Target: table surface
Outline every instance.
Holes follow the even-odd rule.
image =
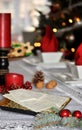
[[[70,74],[69,70],[67,66],[63,66],[63,64],[61,64],[57,69],[57,65],[56,67],[52,67],[52,65],[49,69],[49,66],[46,68],[40,64],[37,63],[36,65],[34,64],[32,63],[34,62],[28,63],[23,60],[28,60],[28,57],[24,58],[22,58],[14,60],[11,60],[9,63],[9,72],[13,72],[23,74],[24,76],[24,82],[28,80],[29,81],[33,80],[32,79],[32,77],[37,70],[41,70],[45,73],[45,77],[46,81],[49,81],[51,79],[58,78],[54,76],[56,74],[61,72],[61,74],[68,74],[66,73]],[[32,125],[34,120],[34,116],[32,116],[25,114],[17,113],[9,111],[1,110],[0,108],[0,130],[29,130],[33,130],[33,125]],[[50,90],[43,88],[45,89],[41,90],[49,93],[55,93],[59,95],[68,96],[70,96],[72,99],[66,106],[65,108],[70,109],[72,111],[77,110],[81,110],[82,112],[82,102],[80,102],[77,98],[73,97],[73,95],[66,91],[67,90],[62,91],[62,86],[70,88],[68,87],[70,86],[65,86],[65,83],[64,83],[58,79],[59,85],[60,86]],[[67,130],[70,128],[63,128],[59,127],[61,128],[55,128],[55,130],[57,129],[60,130]],[[33,85],[33,89],[37,89],[34,87]],[[73,130],[77,130],[76,128],[74,129],[73,127]],[[82,98],[82,95],[79,96]],[[1,99],[1,94],[0,97]],[[43,129],[45,130],[45,128]]]

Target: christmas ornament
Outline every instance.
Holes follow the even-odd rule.
[[[60,117],[67,117],[71,116],[71,111],[68,109],[64,109],[59,112]]]
[[[81,111],[77,110],[75,110],[72,115],[77,118],[82,118],[82,114]]]
[[[60,128],[60,127],[64,129],[71,129],[72,128],[73,129],[82,128],[82,120],[74,117],[73,116],[67,117],[61,117],[60,118],[59,113],[49,112],[42,112],[44,113],[40,113],[35,116],[35,119],[33,125],[34,125],[34,129],[38,129],[36,130],[42,129],[40,130],[46,129],[44,130],[49,129],[50,129],[50,130],[54,128],[55,129],[56,128]],[[66,111],[69,111],[70,112],[67,108]]]
[[[31,90],[32,88],[31,82],[27,81],[26,81],[23,86],[23,88]]]
[[[31,90],[32,88],[32,86],[28,86],[30,87],[27,89]]]

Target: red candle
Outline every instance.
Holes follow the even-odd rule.
[[[9,73],[5,74],[5,86],[7,90],[14,89],[14,88],[14,86],[16,90],[16,86],[18,88],[21,88],[23,86],[24,82],[24,76],[22,74],[14,73]],[[12,86],[13,88],[11,88]]]
[[[11,46],[11,14],[9,13],[0,13],[0,48],[10,48]]]

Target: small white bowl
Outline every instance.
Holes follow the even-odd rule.
[[[62,60],[63,53],[61,52],[43,52],[42,54],[43,62],[48,63],[55,63],[60,62],[61,58]]]

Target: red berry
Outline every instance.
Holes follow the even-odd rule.
[[[26,81],[24,85],[24,88],[27,89],[32,89],[31,83],[32,82]]]
[[[71,111],[67,109],[64,109],[60,111],[59,114],[61,117],[67,117],[71,116]]]
[[[30,86],[31,86],[31,82],[27,81],[26,80],[25,85]]]
[[[32,86],[28,86],[30,87],[27,89],[31,90],[32,88]]]
[[[72,115],[77,118],[82,118],[82,114],[81,111],[77,110],[75,110]]]

